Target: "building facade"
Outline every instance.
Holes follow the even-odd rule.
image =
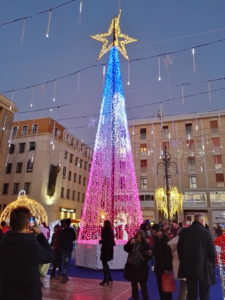
[[[139,188],[140,199],[144,217],[153,220],[158,220],[159,216],[154,199],[154,193],[157,188],[165,186],[164,170],[161,163],[163,151],[166,147],[171,156],[171,159],[174,163],[169,170],[170,178],[170,186],[176,186],[183,195],[183,212],[179,217],[180,221],[184,221],[188,223],[192,222],[194,215],[198,212],[204,216],[205,222],[210,224],[219,223],[225,223],[225,185],[224,181],[225,161],[225,111],[217,111],[212,113],[203,113],[177,116],[159,117],[145,119],[132,122],[129,127],[137,177]]]
[[[49,117],[35,120],[26,120],[13,123],[11,138],[8,150],[8,156],[0,199],[2,209],[10,202],[16,200],[18,194],[20,190],[25,190],[28,197],[37,201],[43,205],[47,212],[50,221],[66,218],[77,219],[81,217],[82,208],[85,197],[85,193],[91,161],[92,153],[92,149],[86,145],[80,140],[68,133],[64,127]]]
[[[8,153],[8,141],[10,138],[10,134],[13,121],[14,114],[16,111],[16,106],[14,102],[7,98],[2,95],[0,95],[0,186],[2,186],[5,169]]]

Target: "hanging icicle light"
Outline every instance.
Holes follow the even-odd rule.
[[[32,87],[31,90],[31,94],[30,105],[28,105],[32,108],[33,107],[34,93],[34,87]]]
[[[103,74],[103,86],[104,84],[106,71],[106,67],[107,66],[103,65],[102,76]]]
[[[23,21],[22,30],[21,32],[20,43],[23,44],[25,33],[27,20],[26,17]]]
[[[209,102],[212,102],[212,98],[211,89],[211,84],[209,80],[208,82],[208,92]]]
[[[83,5],[83,1],[81,0],[80,0],[79,7],[79,24],[81,24],[82,18]]]
[[[196,68],[195,57],[195,48],[192,48],[192,53],[193,67],[193,72],[196,72]]]
[[[160,56],[157,57],[158,67],[158,81],[161,81],[161,63]]]
[[[127,64],[128,68],[127,73],[128,71],[127,80],[127,85],[130,86],[130,61],[128,61],[128,66]]]
[[[184,90],[184,86],[182,85],[181,86],[182,101],[182,104],[186,103],[185,102]]]
[[[50,10],[49,9],[48,20],[46,32],[46,38],[49,38],[50,32],[51,22],[52,16],[52,12],[54,11]]]
[[[52,101],[55,102],[56,102],[56,88],[57,82],[55,79],[53,86],[53,96]]]
[[[78,72],[77,75],[77,94],[81,93],[80,92],[80,72]]]
[[[196,120],[195,130],[198,131],[199,128],[198,123],[197,117]]]

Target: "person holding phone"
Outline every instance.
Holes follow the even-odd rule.
[[[136,234],[134,238],[130,239],[126,245],[124,246],[124,250],[129,253],[128,257],[127,262],[125,266],[124,275],[125,279],[131,282],[132,292],[132,298],[135,300],[139,300],[138,291],[138,284],[140,284],[143,300],[148,300],[148,291],[147,287],[148,275],[148,260],[151,258],[152,254],[151,248],[146,240],[146,236],[144,230],[139,230]]]
[[[42,300],[41,284],[39,272],[39,265],[50,263],[53,259],[53,251],[39,228],[32,222],[30,210],[25,207],[17,207],[10,213],[10,223],[11,231],[7,232],[0,242],[0,300]]]

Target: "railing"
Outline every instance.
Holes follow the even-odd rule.
[[[199,207],[197,208],[207,207],[208,205],[207,201],[184,201],[183,206],[184,208],[188,208],[195,207],[193,208]]]

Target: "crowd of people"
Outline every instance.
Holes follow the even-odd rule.
[[[10,219],[10,227],[4,222],[1,223],[0,238],[0,300],[42,300],[42,293],[41,270],[43,266],[47,265],[46,272],[48,271],[48,266],[51,262],[53,266],[51,273],[51,279],[59,279],[62,284],[69,280],[68,275],[69,265],[73,249],[73,244],[76,238],[76,234],[74,230],[71,226],[71,219],[60,220],[62,221],[54,227],[54,233],[50,245],[48,241],[51,232],[44,222],[40,227],[31,223],[32,216],[29,209],[25,207],[18,207],[11,212]]]
[[[208,226],[203,226],[202,215],[196,215],[192,225],[184,228],[182,224],[175,221],[169,224],[165,222],[157,224],[143,223],[134,237],[130,239],[124,247],[124,250],[128,253],[128,257],[124,272],[124,277],[131,282],[132,292],[132,299],[135,300],[139,299],[138,285],[140,285],[142,296],[144,300],[149,299],[147,285],[149,268],[153,265],[155,275],[159,293],[161,300],[172,300],[172,293],[176,288],[175,280],[179,280],[178,300],[209,300],[209,291],[210,285],[214,284],[216,280],[214,269],[216,262],[216,253],[214,243],[210,232]],[[112,229],[109,221],[106,221],[102,230],[102,253],[101,257],[103,264],[104,276],[103,285],[113,281],[112,279],[108,265],[105,260],[107,257],[107,262],[113,259],[113,247],[114,243]],[[105,253],[108,248],[109,257]]]
[[[216,282],[214,270],[216,262],[216,252],[212,236],[208,228],[202,225],[202,215],[196,215],[193,224],[187,228],[175,221],[171,223],[165,222],[152,225],[148,222],[141,224],[140,228],[136,233],[124,246],[124,250],[129,254],[124,270],[124,277],[131,282],[133,300],[139,299],[139,285],[144,300],[149,299],[147,283],[150,268],[154,268],[160,300],[171,300],[176,287],[175,280],[179,280],[179,287],[178,300],[197,300],[198,296],[202,300],[209,300],[209,287]],[[31,214],[29,210],[25,207],[18,207],[11,212],[9,227],[5,222],[1,222],[0,239],[0,300],[42,300],[40,269],[48,264],[52,263],[50,280],[60,280],[61,283],[65,283],[69,280],[68,271],[76,237],[76,233],[69,219],[61,220],[59,224],[54,226],[54,232],[50,240],[50,230],[44,222],[40,227],[30,225]],[[99,242],[101,246],[101,254],[100,258],[102,262],[104,278],[100,285],[105,286],[112,285],[113,281],[108,262],[113,260],[115,241],[115,233],[110,221],[106,220],[103,225]],[[215,244],[225,248],[225,236],[221,228],[217,227],[215,231]]]

